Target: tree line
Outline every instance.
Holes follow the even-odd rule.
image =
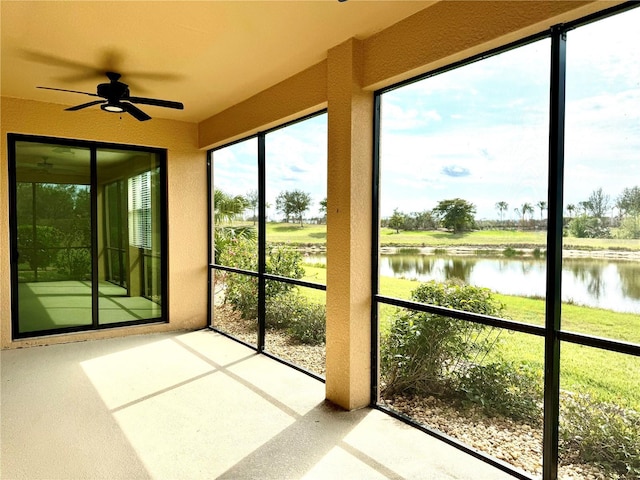
[[[219,221],[228,222],[239,219],[246,210],[252,211],[252,218],[255,224],[257,217],[257,213],[259,198],[257,190],[248,191],[245,195],[231,195],[216,189],[214,192],[214,211]],[[298,189],[281,191],[275,199],[275,205],[276,211],[282,215],[282,221],[285,223],[298,223],[303,226],[305,214],[312,206],[312,198],[310,194]],[[319,202],[319,209],[322,216],[319,220],[324,220],[326,216],[327,201],[326,197]],[[268,203],[266,207],[272,207]]]
[[[482,223],[491,228],[546,228],[545,212],[549,210],[547,202],[542,200],[535,203],[525,202],[512,208],[516,221],[506,219],[506,215],[510,210],[510,204],[505,201],[496,202],[495,208],[498,213],[498,222],[488,221],[478,222],[475,217],[477,211],[475,204],[460,198],[440,200],[434,209],[409,213],[404,213],[395,208],[392,215],[381,220],[381,225],[398,231],[424,231],[443,228],[457,233],[475,229]],[[567,234],[583,238],[606,238],[611,236],[611,228],[617,228],[617,236],[621,238],[640,238],[640,186],[626,188],[614,199],[600,188],[593,191],[586,200],[566,205],[567,215],[564,219]],[[251,210],[255,224],[259,199],[257,191],[251,191],[244,195],[229,195],[220,190],[214,190],[214,201],[216,216],[223,221],[237,220],[246,210]],[[282,222],[303,224],[305,215],[312,205],[311,194],[298,189],[281,191],[275,199],[276,212],[282,214]],[[327,197],[319,202],[319,210],[322,216],[319,220],[324,222],[327,211]]]
[[[476,221],[476,208],[474,204],[461,198],[440,200],[434,209],[410,213],[405,213],[395,209],[390,217],[383,218],[381,224],[396,231],[425,231],[444,228],[457,233],[482,227],[487,228],[546,228],[546,220],[545,211],[549,210],[546,200],[535,203],[525,202],[512,208],[516,221],[507,219],[506,214],[511,210],[507,201],[496,202],[495,207],[498,214],[498,221],[485,220]],[[611,228],[617,228],[616,237],[621,238],[640,238],[640,187],[634,186],[623,190],[617,198],[613,199],[600,188],[593,191],[586,200],[566,206],[567,215],[564,219],[565,234],[583,238],[606,238],[612,236]]]

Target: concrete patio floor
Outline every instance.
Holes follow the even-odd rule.
[[[376,410],[342,411],[325,402],[324,384],[214,332],[205,330],[196,332],[132,336],[124,338],[4,351],[1,355],[1,479],[204,479],[215,478],[238,479],[512,479],[509,475]]]

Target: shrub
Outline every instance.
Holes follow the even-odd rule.
[[[471,322],[463,321],[444,316],[412,310],[399,309],[391,322],[390,330],[383,340],[381,348],[381,375],[385,386],[384,393],[391,395],[398,393],[437,394],[454,391],[456,378],[471,365],[480,362],[495,343],[499,334],[495,329]],[[410,296],[413,301],[498,317],[505,307],[493,298],[489,289],[460,284],[459,282],[438,283],[431,281],[420,285]]]
[[[589,217],[585,215],[582,215],[572,220],[571,221],[568,226],[569,231],[572,236],[579,238],[610,238],[611,235],[608,227],[604,226],[602,221],[598,218],[594,217]]]
[[[508,258],[511,258],[516,256],[520,256],[524,253],[520,250],[518,250],[511,247],[506,247],[503,251],[503,255]]]
[[[59,251],[56,260],[56,266],[67,275],[69,279],[84,280],[90,280],[92,264],[91,254],[89,248],[67,248]]]
[[[538,247],[534,248],[532,253],[533,257],[537,259],[542,258],[545,256],[545,252],[543,251]]]
[[[254,244],[257,238],[257,232],[255,227],[251,226],[216,225],[214,229],[214,259],[216,263],[222,263],[223,254],[228,248],[232,248],[235,241],[239,240],[248,241]]]
[[[609,472],[615,472],[623,478],[634,479],[640,478],[640,412],[624,409],[614,404],[593,401],[588,395],[567,394],[563,396],[560,420],[560,432],[561,448],[563,453],[572,450],[576,451],[582,461],[595,464]]]
[[[240,313],[241,317],[245,319],[253,319],[257,318],[257,295],[258,289],[257,278],[251,276],[234,273],[227,273],[225,276],[225,303],[229,304]],[[226,245],[224,250],[220,252],[220,263],[242,269],[257,271],[257,252],[255,242],[247,239],[239,238],[235,238]]]
[[[542,399],[542,374],[529,364],[516,364],[509,362],[496,362],[486,365],[472,365],[460,379],[459,389],[465,394],[467,401],[480,405],[485,413],[489,415],[499,414],[518,420],[525,420],[536,423],[540,422],[542,415],[541,403]]]
[[[632,217],[627,217],[622,220],[617,237],[625,239],[636,239],[640,238],[640,223],[637,217],[630,216]]]
[[[298,296],[299,306],[296,317],[292,319],[287,330],[293,339],[302,344],[317,345],[325,344],[326,334],[326,308],[320,304],[311,302],[303,298]]]
[[[35,239],[34,236],[34,227],[31,225],[19,225],[17,233],[20,252],[20,261],[28,263],[32,270],[39,269],[44,269],[50,266],[55,260],[58,253],[57,247],[59,246],[62,238],[62,234],[59,230],[52,226],[40,225],[35,226]]]
[[[326,323],[326,310],[324,305],[312,302],[295,292],[291,292],[286,295],[280,297],[267,303],[266,308],[266,327],[281,330],[286,330],[290,337],[295,341],[302,344],[319,345],[325,343]]]
[[[258,283],[256,277],[234,273],[227,273],[225,281],[225,302],[230,303],[241,315],[245,319],[253,319],[257,318]],[[266,273],[292,278],[301,278],[304,274],[302,263],[303,258],[300,252],[296,251],[289,247],[281,245],[267,248]],[[243,238],[234,238],[220,253],[220,260],[222,264],[246,270],[257,271],[257,249],[254,240]],[[265,291],[266,303],[272,302],[292,291],[296,286],[283,282],[269,280],[265,283]]]

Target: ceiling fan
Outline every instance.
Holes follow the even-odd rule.
[[[84,167],[80,167],[80,171],[79,171],[71,165],[69,164],[52,163],[48,157],[42,157],[42,161],[28,167],[26,168],[36,168],[39,172],[48,174],[55,173],[57,174],[66,173],[67,175],[71,173],[82,173]]]
[[[51,170],[54,166],[52,163],[49,163],[47,157],[43,157],[43,161],[36,164],[37,168],[46,172],[50,172]]]
[[[106,72],[106,75],[110,81],[109,83],[102,83],[97,86],[97,93],[91,93],[79,91],[48,87],[36,87],[38,88],[59,91],[82,94],[95,97],[101,97],[101,100],[97,100],[67,108],[66,111],[74,111],[100,104],[100,108],[105,111],[116,113],[126,112],[130,114],[139,121],[144,121],[152,118],[133,104],[143,104],[183,110],[184,107],[182,103],[173,101],[131,96],[128,85],[119,81],[121,74],[113,72]]]

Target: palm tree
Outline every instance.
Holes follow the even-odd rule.
[[[543,219],[543,211],[547,209],[547,202],[545,201],[538,201],[536,205],[540,210],[540,214],[541,222]]]
[[[232,196],[220,190],[214,190],[214,214],[217,220],[223,222],[231,222],[249,206],[249,202],[241,195]]]
[[[572,215],[576,208],[575,205],[571,204],[568,204],[566,208],[569,213],[570,220],[572,217]]]
[[[214,232],[214,261],[218,263],[220,254],[230,243],[236,239],[242,239],[255,240],[257,236],[256,230],[254,226],[234,225],[228,225],[234,220],[251,204],[242,195],[231,196],[220,190],[215,189],[214,192],[214,217],[215,221]]]
[[[504,213],[508,208],[508,203],[504,201],[500,201],[495,204],[496,208],[499,212],[500,218],[501,223],[503,223],[504,217]]]
[[[522,221],[524,225],[524,223],[526,219],[526,215],[529,214],[533,214],[534,210],[530,203],[525,202],[521,207],[520,211],[522,215]]]

